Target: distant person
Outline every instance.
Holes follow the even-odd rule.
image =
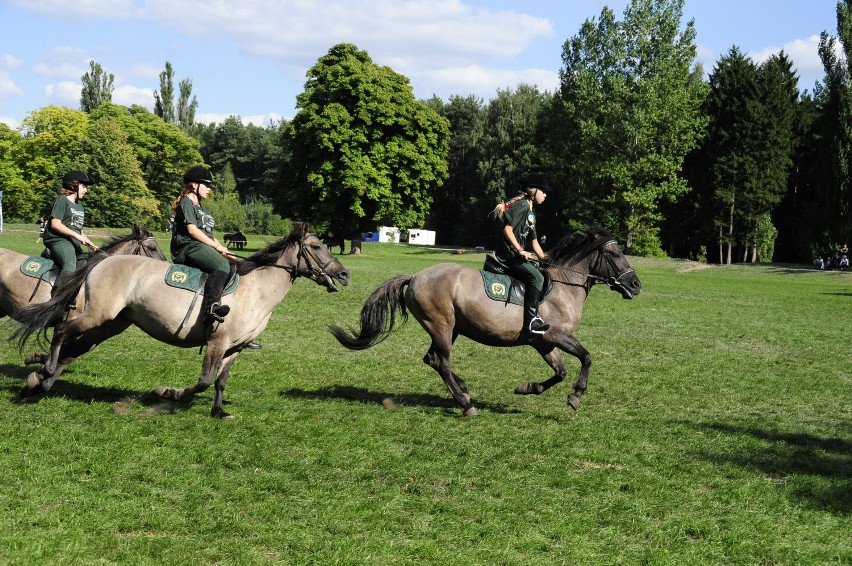
[[[43,239],[46,224],[46,220],[43,216],[39,218],[39,231],[37,237],[35,241],[37,243],[38,241]]]
[[[173,202],[174,222],[170,249],[174,262],[197,268],[208,274],[204,290],[203,312],[206,316],[205,323],[212,326],[214,322],[221,322],[230,311],[230,306],[221,304],[222,294],[230,273],[230,264],[225,257],[228,253],[227,248],[218,242],[213,233],[215,220],[208,210],[203,207],[202,202],[211,194],[213,181],[211,172],[203,166],[193,166],[187,170],[183,178],[184,186],[178,198]]]
[[[78,170],[71,170],[63,177],[60,195],[54,202],[49,217],[45,223],[43,238],[46,248],[50,250],[51,258],[60,269],[60,274],[64,274],[74,271],[77,265],[77,255],[82,253],[83,244],[95,252],[99,249],[83,232],[84,219],[85,213],[80,201],[84,198],[91,183],[86,173]]]
[[[848,254],[849,251],[847,243],[844,243],[840,249],[840,253],[844,254]]]
[[[492,213],[500,222],[500,229],[495,254],[498,259],[507,266],[507,273],[525,283],[523,330],[530,337],[543,335],[551,326],[538,315],[538,310],[544,283],[544,278],[538,267],[529,261],[534,258],[544,260],[546,256],[541,247],[537,237],[535,207],[543,203],[550,188],[547,179],[540,173],[529,173],[522,179],[522,192],[505,203],[499,203]]]

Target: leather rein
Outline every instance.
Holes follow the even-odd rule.
[[[551,279],[555,282],[572,286],[580,286],[586,289],[587,293],[594,284],[606,284],[612,289],[619,287],[624,287],[623,283],[620,281],[622,277],[634,272],[634,269],[629,268],[620,273],[613,259],[606,254],[600,254],[594,266],[599,267],[602,261],[606,261],[608,267],[610,272],[618,273],[617,276],[602,277],[589,272],[580,271],[558,266],[549,262],[540,262],[549,270],[553,270],[577,274],[584,277],[583,283],[575,283],[558,279],[551,276]],[[594,248],[602,250],[612,244],[617,244],[616,240],[609,240],[604,243]]]

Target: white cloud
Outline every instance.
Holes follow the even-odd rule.
[[[89,61],[83,49],[66,46],[61,46],[51,50],[43,56],[41,61],[34,66],[33,70],[36,74],[53,78],[79,78],[89,71]]]
[[[239,116],[240,120],[243,124],[253,124],[257,126],[264,127],[271,123],[280,121],[284,117],[277,113],[271,112],[263,115],[243,116]],[[194,117],[197,123],[209,124],[216,123],[220,124],[234,114],[208,113],[199,113]]]
[[[777,55],[782,49],[794,63],[794,65],[800,74],[809,74],[823,69],[822,64],[818,53],[819,39],[819,35],[812,35],[804,39],[796,39],[785,43],[782,47],[774,46],[767,47],[760,51],[747,53],[748,55],[755,63],[760,64],[766,61],[773,55]]]
[[[53,83],[46,85],[44,90],[46,98],[53,104],[62,105],[69,105],[73,107],[78,106],[81,98],[82,82],[62,81],[57,83]]]
[[[20,125],[20,121],[16,119],[9,117],[4,116],[0,116],[0,123],[4,123],[12,129],[17,130]]]
[[[472,65],[464,67],[446,68],[425,73],[426,82],[432,85],[436,91],[445,91],[463,95],[470,93],[487,100],[494,96],[497,90],[514,89],[521,83],[538,87],[539,91],[556,91],[559,86],[559,80],[558,73],[539,69],[507,70],[494,69]],[[420,98],[429,98],[433,94],[420,92]]]
[[[135,104],[142,106],[150,110],[153,108],[154,100],[153,89],[144,87],[137,87],[130,85],[122,85],[114,88],[112,96],[112,102],[119,105],[128,106]]]
[[[22,61],[18,58],[12,55],[7,53],[0,56],[0,69],[4,69],[6,70],[18,68],[22,65]]]
[[[0,70],[0,100],[8,96],[19,96],[23,94],[20,88],[15,83],[10,75],[6,71]]]

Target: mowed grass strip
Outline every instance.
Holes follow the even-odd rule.
[[[517,382],[549,378],[549,369],[531,348],[494,349],[460,338],[453,352],[454,370],[466,380],[481,416],[463,419],[437,374],[421,362],[429,338],[413,319],[372,350],[351,353],[338,345],[325,327],[356,325],[362,303],[383,280],[448,260],[479,268],[484,256],[384,244],[364,244],[365,255],[340,257],[352,274],[352,284],[335,295],[302,279],[274,312],[260,351],[244,351],[233,367],[225,395],[232,422],[210,419],[210,391],[185,404],[161,403],[146,393],[158,385],[184,386],[195,382],[202,366],[197,349],[173,349],[132,328],[73,363],[48,395],[23,403],[15,398],[30,370],[12,342],[0,344],[0,425],[0,557],[7,564],[329,564],[447,563],[490,564],[842,564],[852,563],[852,353],[852,275],[770,266],[711,267],[680,261],[630,258],[643,284],[643,293],[631,302],[601,286],[592,289],[577,336],[594,356],[588,390],[578,413],[565,405],[580,363],[566,357],[570,379],[540,396],[514,396]],[[33,226],[5,226],[0,246],[38,254]],[[245,256],[273,238],[250,236]],[[159,245],[168,250],[168,235],[158,234]],[[7,336],[14,327],[8,320],[1,325]]]

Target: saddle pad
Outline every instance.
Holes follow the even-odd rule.
[[[167,271],[165,277],[165,283],[170,286],[195,292],[201,287],[201,279],[204,272],[196,268],[181,264],[172,264]],[[223,291],[223,296],[233,293],[237,289],[239,282],[239,275],[235,274],[233,278]]]
[[[515,279],[503,274],[497,274],[484,270],[480,270],[483,280],[485,291],[487,295],[490,299],[506,303],[510,303],[523,306],[524,302],[523,291],[524,287],[522,283]],[[540,302],[545,302],[549,297],[552,287],[547,285]]]
[[[38,256],[28,256],[22,263],[19,270],[25,275],[36,278],[40,278],[54,267],[54,261]]]

